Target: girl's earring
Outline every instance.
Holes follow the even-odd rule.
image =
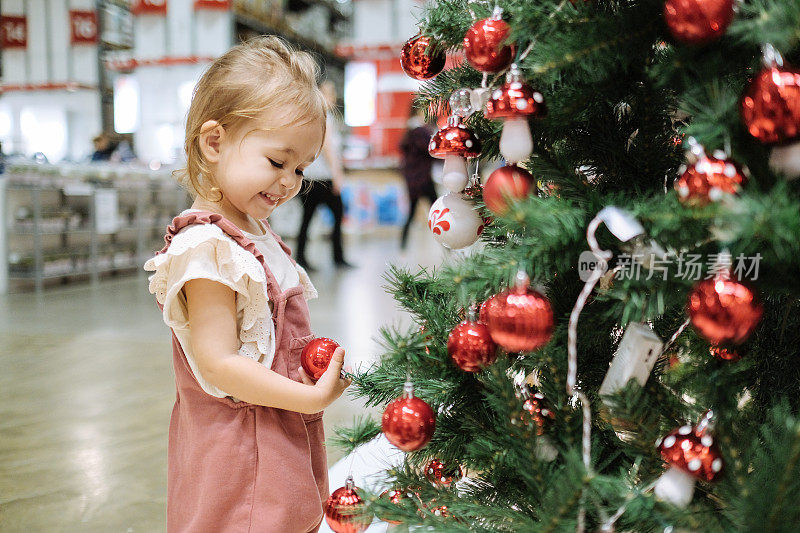
[[[216,199],[212,199],[213,202],[221,202],[224,197],[223,193],[219,187],[214,186],[210,188],[210,193],[216,197]]]

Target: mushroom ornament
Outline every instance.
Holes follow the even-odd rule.
[[[710,410],[695,428],[688,424],[675,429],[657,443],[657,447],[663,459],[670,464],[669,469],[657,480],[654,491],[658,498],[681,508],[686,508],[692,499],[696,480],[712,481],[719,476],[723,468],[722,456],[710,432],[713,414]]]
[[[481,149],[481,143],[475,135],[463,122],[461,116],[454,114],[448,119],[448,124],[433,135],[429,144],[429,152],[431,156],[445,160],[443,172],[443,183],[449,191],[458,193],[464,189],[468,182],[467,163],[466,159],[479,156]]]
[[[486,104],[484,110],[484,116],[488,119],[503,119],[504,123],[499,146],[501,154],[508,162],[513,164],[528,159],[533,151],[533,142],[527,121],[528,117],[539,118],[546,115],[546,108],[542,94],[523,82],[521,72],[516,64],[512,64],[503,86],[495,90]]]

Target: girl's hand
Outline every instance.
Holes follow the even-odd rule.
[[[300,366],[298,370],[303,383],[314,386],[320,392],[322,401],[326,407],[340,397],[346,388],[351,384],[352,380],[341,377],[341,372],[344,362],[345,350],[339,346],[334,352],[327,369],[315,384]]]

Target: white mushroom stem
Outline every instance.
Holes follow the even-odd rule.
[[[533,140],[525,117],[505,119],[499,145],[500,151],[504,159],[510,164],[514,164],[528,159],[532,153],[533,149]]]
[[[451,192],[457,193],[463,191],[468,182],[467,162],[464,157],[457,155],[450,155],[445,157],[442,180],[445,187]]]
[[[662,500],[684,509],[692,500],[696,478],[687,472],[677,467],[671,466],[657,481],[654,490],[656,497]]]
[[[772,169],[783,174],[789,179],[794,179],[800,177],[800,142],[784,146],[778,146],[773,148],[769,159],[769,163]]]
[[[536,445],[536,457],[543,462],[551,462],[557,458],[558,452],[550,440],[546,435],[542,435],[537,438]]]

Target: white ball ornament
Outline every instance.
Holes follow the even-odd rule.
[[[436,241],[449,249],[460,249],[475,244],[483,230],[484,222],[475,210],[472,204],[465,200],[461,193],[450,193],[437,199],[431,207],[428,218],[428,225]]]

